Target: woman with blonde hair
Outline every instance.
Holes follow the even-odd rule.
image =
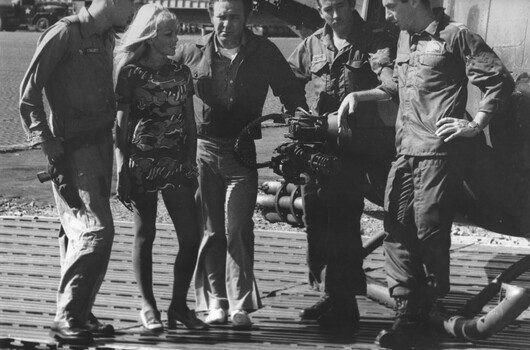
[[[141,7],[122,39],[115,56],[116,86],[118,105],[116,135],[116,154],[118,178],[117,193],[121,201],[133,211],[135,234],[133,252],[133,263],[135,275],[142,297],[141,322],[146,329],[160,331],[164,328],[153,292],[152,279],[152,249],[156,233],[156,224],[158,193],[160,193],[176,230],[179,246],[174,266],[174,280],[172,298],[168,311],[168,328],[174,329],[178,320],[190,329],[206,329],[207,325],[197,318],[194,311],[188,308],[186,300],[197,257],[200,240],[200,234],[194,195],[197,186],[196,153],[196,130],[192,101],[193,87],[191,73],[187,66],[172,61],[169,57],[174,55],[177,43],[178,24],[176,16],[160,5],[148,4]]]

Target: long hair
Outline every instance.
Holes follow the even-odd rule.
[[[163,6],[158,4],[146,4],[139,9],[134,19],[122,37],[115,51],[114,64],[114,83],[116,84],[121,69],[127,64],[137,62],[146,52],[148,45],[147,41],[156,36],[158,27],[161,22],[172,19],[177,20],[176,16]]]

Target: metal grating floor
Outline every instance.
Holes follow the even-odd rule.
[[[373,341],[380,329],[388,327],[392,322],[393,311],[367,298],[358,298],[361,312],[361,330],[356,336],[345,330],[321,331],[314,322],[301,322],[298,317],[299,310],[319,300],[319,294],[309,289],[306,282],[305,249],[305,235],[297,233],[266,231],[256,231],[255,269],[258,286],[263,299],[264,308],[252,314],[254,325],[253,331],[235,331],[229,326],[219,326],[206,331],[188,331],[182,326],[178,330],[155,334],[143,330],[138,319],[140,302],[132,270],[131,252],[132,242],[131,223],[118,222],[116,226],[116,236],[107,276],[96,301],[94,312],[102,321],[112,323],[119,333],[113,338],[99,338],[91,345],[90,349],[239,349],[374,349]],[[54,349],[80,348],[57,343],[48,336],[48,328],[53,318],[55,307],[55,291],[59,278],[59,251],[55,240],[59,225],[57,218],[0,217],[0,348]],[[443,300],[448,311],[455,311],[513,262],[530,253],[530,249],[470,245],[452,247],[452,292]],[[418,349],[530,349],[530,313],[528,309],[511,325],[487,340],[476,343],[463,342],[447,336],[438,336]],[[161,311],[166,310],[169,303],[172,280],[172,266],[178,245],[171,226],[159,224],[153,255],[155,292]],[[365,267],[371,277],[383,280],[383,255],[380,247],[365,260]],[[516,284],[530,289],[530,271],[518,278]],[[193,306],[193,294],[189,293],[189,306]],[[495,305],[485,306],[484,312]]]

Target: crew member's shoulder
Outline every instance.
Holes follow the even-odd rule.
[[[325,34],[325,27],[322,27],[318,29],[313,33],[303,40],[310,42],[315,41],[320,41]]]
[[[440,22],[439,27],[440,25],[439,30],[442,36],[443,35],[454,36],[464,31],[470,31],[468,27],[464,24],[453,20],[448,16],[445,15]]]
[[[322,40],[325,34],[325,32],[324,28],[320,28],[314,32],[310,35],[303,39],[302,42],[298,45],[305,46],[310,48],[314,48],[316,46],[322,46]]]
[[[189,42],[177,45],[177,48],[174,56],[172,57],[175,62],[182,63],[189,62],[201,57],[203,52],[198,44],[193,42]]]
[[[188,53],[192,54],[200,51],[200,49],[197,43],[191,42],[185,42],[187,43],[178,44],[177,47],[177,52]]]
[[[56,40],[63,41],[67,40],[71,35],[79,32],[79,28],[73,28],[74,21],[70,23],[62,20],[55,23],[51,26],[40,36],[38,41],[39,45],[45,44],[51,41],[58,41]]]
[[[67,16],[62,18],[58,21],[56,23],[60,25],[64,25],[68,26],[78,24],[76,23],[81,23],[81,21],[78,15],[70,15],[72,16]]]

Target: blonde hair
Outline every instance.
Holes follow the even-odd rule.
[[[116,83],[118,75],[123,67],[130,63],[137,62],[143,55],[146,51],[149,39],[156,37],[158,28],[161,23],[167,20],[177,20],[176,15],[172,13],[164,6],[157,4],[144,4],[138,11],[132,22],[122,37],[119,44],[116,48],[114,62],[114,82]]]

